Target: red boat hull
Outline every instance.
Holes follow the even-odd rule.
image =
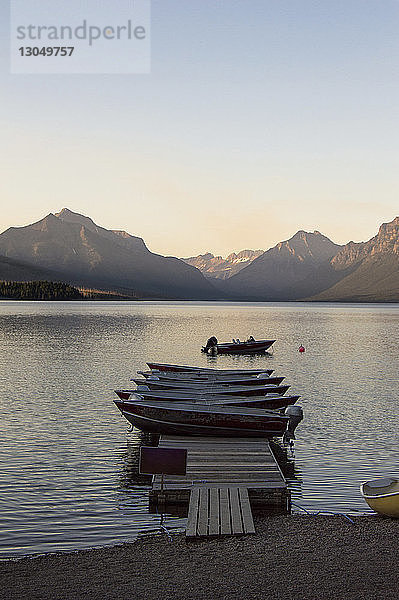
[[[120,401],[114,401],[120,411],[131,424],[143,431],[151,433],[177,435],[203,435],[254,437],[267,437],[282,436],[287,426],[288,418],[278,414],[268,414],[264,411],[258,411],[254,409],[238,409],[232,410],[213,407],[209,410],[199,406],[189,410],[185,409],[181,410],[171,404],[167,406],[154,406],[144,403],[124,403]]]

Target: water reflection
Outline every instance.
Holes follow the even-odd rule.
[[[152,481],[152,476],[148,475],[140,474],[140,450],[142,446],[158,446],[158,436],[148,433],[144,433],[135,429],[127,436],[127,443],[125,452],[121,456],[122,460],[119,481],[119,490],[122,492],[130,492],[129,496],[123,493],[120,498],[119,505],[120,510],[135,510],[135,505],[136,499],[133,492],[136,490],[141,491],[145,485],[149,493]],[[184,519],[187,515],[187,507],[181,506],[169,506],[163,512],[156,502],[151,504],[147,495],[146,503],[148,513],[154,516],[153,526],[151,532],[167,533],[167,531],[174,531],[182,529],[185,525]]]
[[[279,440],[270,440],[270,446],[273,453],[280,467],[283,474],[286,479],[297,479],[300,472],[299,468],[295,463],[295,451],[294,446],[286,445],[282,444]]]
[[[151,486],[152,476],[140,474],[139,470],[140,456],[140,450],[141,446],[157,446],[157,438],[158,437],[135,430],[128,435],[126,450],[122,456],[123,461],[122,466],[122,470],[120,474],[120,489],[127,490],[138,485],[142,486],[145,485],[149,487]]]

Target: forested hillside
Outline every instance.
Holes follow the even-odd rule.
[[[44,281],[18,282],[8,281],[0,281],[0,298],[4,299],[27,300],[76,300],[83,299],[83,295],[74,287],[64,283]]]

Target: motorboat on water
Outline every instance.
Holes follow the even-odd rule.
[[[115,400],[116,405],[123,415],[132,425],[145,432],[160,434],[216,436],[266,437],[283,436],[290,418],[277,412],[262,409],[198,404],[199,403],[132,400],[127,401]]]
[[[265,352],[274,344],[276,340],[255,340],[251,335],[246,341],[234,340],[230,343],[219,343],[216,337],[213,335],[201,349],[202,352],[212,355],[217,354],[242,354],[261,353]]]
[[[145,401],[152,400],[157,401],[197,403],[238,406],[262,408],[267,409],[283,409],[296,403],[300,396],[267,395],[265,396],[244,396],[204,394],[195,394],[181,390],[177,391],[170,390],[164,391],[159,391],[143,390],[115,390],[115,392],[121,400],[128,401],[132,398],[135,400],[144,399]]]
[[[365,482],[361,485],[360,490],[363,497],[372,510],[380,514],[390,517],[399,518],[399,480],[395,478],[387,477]]]

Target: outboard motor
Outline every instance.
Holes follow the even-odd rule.
[[[148,378],[149,381],[158,381],[160,380],[159,377],[158,377],[154,375],[150,375]]]
[[[266,377],[269,377],[269,374],[266,372],[262,373],[261,373],[256,376],[257,379],[262,379]]]
[[[303,410],[301,406],[291,405],[286,408],[284,414],[289,417],[288,425],[283,437],[283,443],[293,445],[293,441],[296,439],[295,434],[295,430],[298,425],[303,419]]]
[[[143,391],[147,392],[151,390],[150,389],[147,385],[138,385],[137,387],[137,391]]]

